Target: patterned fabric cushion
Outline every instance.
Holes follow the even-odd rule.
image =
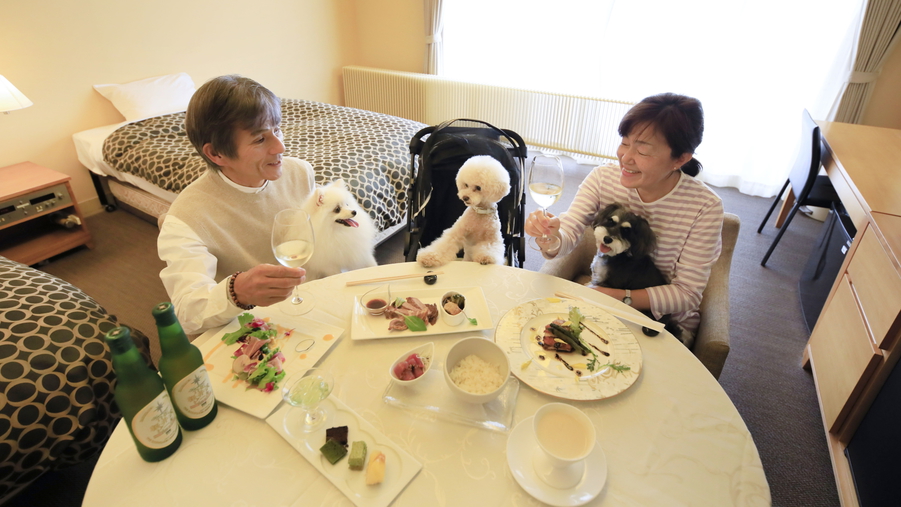
[[[104,341],[105,333],[120,324],[97,303],[73,285],[48,274],[0,256],[0,461],[0,504],[48,470],[76,464],[101,451],[120,416],[119,409],[113,402],[114,375],[109,350]],[[152,365],[147,337],[133,328],[132,336],[148,364]]]
[[[284,135],[285,155],[307,160],[314,167],[316,183],[322,185],[343,177],[361,205],[370,214],[380,232],[404,222],[407,203],[407,193],[411,183],[409,141],[425,124],[380,113],[304,100],[282,99],[282,130]],[[123,126],[108,137],[103,146],[103,159],[116,170],[137,176],[167,191],[178,193],[207,170],[206,164],[189,142],[184,125],[185,113],[176,113],[151,118]]]

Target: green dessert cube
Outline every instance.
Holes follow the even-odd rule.
[[[347,453],[347,449],[335,440],[327,440],[325,444],[320,449],[321,452],[331,464],[334,464],[343,458]]]
[[[353,441],[348,460],[349,468],[355,470],[363,470],[365,459],[367,452],[367,446],[365,441]]]

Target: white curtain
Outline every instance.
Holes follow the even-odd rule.
[[[443,29],[442,16],[444,8],[443,5],[443,0],[423,0],[426,20],[426,44],[427,56],[426,61],[428,74],[441,75],[443,70],[442,59],[442,35]]]
[[[845,80],[845,86],[834,114],[835,121],[850,123],[859,123],[873,87],[872,83],[876,80],[890,48],[900,39],[899,26],[901,22],[901,0],[869,0],[865,10],[852,71]]]
[[[706,108],[705,137],[696,155],[705,167],[702,178],[713,185],[735,187],[747,195],[774,196],[787,176],[798,145],[800,111],[806,107],[816,119],[826,119],[846,73],[836,72],[836,55],[850,55],[855,40],[863,0],[757,0],[753,2],[732,0],[605,0],[522,0],[513,4],[503,0],[453,0],[444,6],[444,76],[485,83],[631,101],[667,91],[698,97]]]

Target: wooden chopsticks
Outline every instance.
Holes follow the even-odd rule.
[[[377,283],[399,280],[444,274],[444,271],[435,271],[433,272],[423,273],[391,276],[369,279],[350,281],[346,283],[346,286],[353,286],[366,284]]]
[[[561,292],[556,292],[555,295],[557,297],[582,301],[604,309],[604,310],[618,318],[629,322],[649,328],[659,332],[664,332],[664,324],[649,318],[643,315],[636,315],[613,307],[587,300],[581,297]]]

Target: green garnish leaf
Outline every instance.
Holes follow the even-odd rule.
[[[404,298],[398,297],[397,297],[393,304],[394,307],[400,308],[406,301]]]
[[[426,330],[426,325],[424,321],[420,317],[414,316],[405,316],[404,321],[408,329],[412,331],[419,332]]]
[[[471,325],[478,325],[477,320],[476,318],[469,318],[467,317]]]
[[[576,338],[580,338],[581,329],[580,325],[584,317],[579,308],[577,307],[571,307],[568,316],[571,323],[571,330],[573,334]]]

